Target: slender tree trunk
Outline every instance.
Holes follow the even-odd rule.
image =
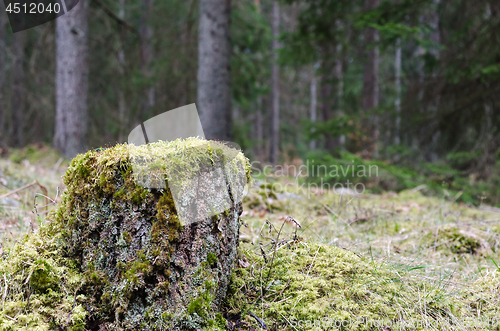
[[[316,123],[317,119],[317,79],[315,70],[314,69],[313,74],[313,75],[311,79],[310,92],[310,96],[311,100],[310,105],[310,120],[312,123]],[[316,140],[311,140],[310,143],[310,149],[312,150],[316,149]]]
[[[278,56],[277,52],[279,47],[278,40],[279,35],[280,15],[279,5],[277,1],[273,1],[272,6],[272,31],[273,39],[272,43],[273,59],[271,83],[271,135],[270,158],[270,162],[274,164],[278,161],[279,155],[279,122],[280,102],[279,75]]]
[[[332,76],[334,73],[335,62],[330,59],[326,59],[322,61],[323,70],[323,74],[321,78],[321,85],[320,89],[321,99],[321,110],[324,123],[331,120],[334,115],[334,110]],[[329,151],[333,151],[336,147],[336,143],[331,133],[325,133],[325,149]],[[327,54],[330,54],[327,50]]]
[[[126,85],[121,82],[125,81],[125,70],[126,60],[124,47],[120,40],[120,49],[118,54],[119,70],[122,79],[120,83],[118,94],[118,109],[119,123],[120,127],[119,130],[119,142],[124,142],[128,122],[126,117],[127,113],[127,107],[125,94],[126,94],[124,86]],[[119,0],[119,8],[118,17],[123,20],[125,19],[125,0]]]
[[[88,91],[88,25],[87,20],[88,0],[80,0],[76,7],[66,14],[60,17],[56,21],[56,120],[54,142],[56,147],[67,157],[71,158],[86,148],[87,144],[88,118],[88,107],[87,103]]]
[[[155,88],[151,80],[153,75],[151,64],[153,57],[153,50],[152,43],[153,31],[150,20],[151,20],[153,9],[153,0],[142,0],[142,8],[140,28],[141,46],[141,68],[143,75],[148,82],[144,94],[141,107],[141,120],[147,120],[152,115],[150,109],[155,106]]]
[[[396,117],[395,124],[395,132],[394,141],[395,145],[399,145],[401,140],[400,137],[401,110],[401,63],[402,57],[401,59],[402,54],[401,49],[401,41],[402,40],[398,39],[396,44],[395,61],[395,91],[396,89],[395,106]]]
[[[262,105],[262,96],[258,96],[257,101],[257,106],[255,116],[256,116],[255,121],[255,132],[257,141],[256,148],[256,152],[257,158],[262,159],[263,157],[263,126]]]
[[[230,0],[200,0],[198,53],[198,88],[197,105],[205,135],[207,139],[229,140],[232,136],[231,113],[230,76]]]
[[[373,156],[378,156],[379,125],[379,120],[378,115],[374,112],[374,108],[378,107],[379,101],[378,75],[379,67],[379,51],[378,46],[374,45],[378,42],[379,38],[378,30],[372,28],[368,28],[365,32],[365,41],[368,48],[366,61],[364,66],[363,87],[363,108],[365,112],[371,111],[371,120],[372,120],[370,132],[371,137],[370,148]],[[365,0],[365,10],[374,10],[379,4],[380,0]]]
[[[6,110],[7,104],[5,99],[6,91],[6,86],[5,81],[7,73],[7,66],[5,54],[6,50],[6,27],[7,15],[0,15],[0,147],[4,143],[6,138],[5,131],[5,123],[7,108]]]
[[[339,41],[336,46],[336,55],[334,69],[334,73],[336,88],[337,92],[336,99],[335,113],[339,116],[343,116],[344,114],[342,110],[343,86],[343,73],[342,50],[342,45]],[[341,150],[345,150],[345,135],[341,134],[338,139],[338,144]],[[336,23],[337,27],[340,27],[340,23],[337,21]]]
[[[432,42],[439,45],[441,40],[440,35],[440,27],[439,29],[440,21],[438,7],[441,0],[433,0],[434,7],[430,19],[430,23],[432,31],[430,38]],[[433,132],[432,138],[430,146],[430,153],[429,153],[431,161],[435,162],[438,158],[438,144],[439,138],[441,133],[439,129],[439,123],[436,118],[431,125]],[[440,101],[440,92],[439,88],[435,88],[432,90],[437,91],[432,96],[432,100],[429,109],[434,115],[437,119],[437,112],[439,107]],[[430,51],[438,62],[440,58],[440,51],[438,47],[433,47]],[[433,86],[437,86],[436,82],[437,72],[432,73],[433,82]]]
[[[25,74],[24,70],[25,54],[24,50],[27,31],[21,31],[13,35],[13,40],[12,51],[13,55],[12,76],[11,114],[12,140],[12,145],[16,147],[20,147],[24,145],[23,136],[24,124],[25,102]]]

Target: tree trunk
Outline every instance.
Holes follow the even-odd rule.
[[[200,0],[199,27],[198,54],[198,88],[197,105],[204,132],[207,139],[229,140],[232,136],[231,113],[230,72],[230,0]]]
[[[337,42],[336,49],[336,54],[334,70],[334,74],[336,87],[337,91],[336,100],[335,112],[337,116],[343,116],[344,114],[342,110],[343,86],[343,73],[342,44],[339,42]],[[345,150],[345,135],[341,134],[338,139],[338,144],[341,150]],[[340,27],[340,23],[337,21],[336,23],[337,27]]]
[[[87,142],[88,120],[88,107],[87,103],[88,85],[88,25],[87,20],[88,0],[81,0],[70,12],[56,19],[56,116],[54,144],[66,157],[71,158],[86,148]]]
[[[141,112],[140,116],[142,121],[147,120],[152,115],[150,110],[155,104],[155,89],[152,83],[152,72],[151,63],[153,59],[152,37],[153,33],[150,22],[153,10],[153,0],[142,0],[142,8],[140,28],[141,46],[141,68],[144,78],[148,81],[144,93],[143,99],[141,102]]]
[[[332,119],[333,111],[334,110],[332,93],[333,89],[331,79],[333,71],[332,61],[324,59],[323,62],[323,70],[324,72],[321,79],[321,86],[320,90],[322,103],[321,106],[323,121],[326,122]],[[335,148],[335,141],[333,137],[330,133],[325,133],[325,149],[332,152]]]
[[[272,43],[273,59],[271,83],[271,134],[270,157],[270,162],[274,164],[278,161],[279,155],[279,116],[280,98],[279,79],[278,52],[279,43],[278,43],[280,20],[280,11],[278,1],[273,1],[272,6],[272,14],[271,23],[273,39]]]
[[[365,42],[368,48],[366,61],[364,66],[363,85],[363,110],[367,112],[371,111],[371,115],[372,123],[370,123],[370,138],[369,149],[373,156],[378,156],[378,145],[379,130],[378,126],[379,122],[378,115],[374,112],[374,108],[378,107],[379,101],[378,75],[379,67],[379,51],[378,46],[374,45],[379,41],[379,35],[378,30],[371,28],[367,28],[365,32]],[[374,10],[379,4],[379,0],[365,0],[365,10]]]
[[[258,96],[257,100],[257,104],[255,116],[256,116],[255,121],[255,133],[257,142],[256,145],[256,156],[260,161],[263,157],[263,126],[262,105],[262,96]]]
[[[127,125],[127,108],[125,95],[126,93],[124,88],[125,84],[120,82],[118,94],[118,112],[120,128],[119,129],[119,142],[125,142],[125,137]],[[120,49],[118,53],[119,72],[122,77],[122,82],[125,80],[125,68],[126,62],[124,46],[120,39]],[[123,20],[125,19],[125,0],[119,0],[119,8],[118,17]]]
[[[431,141],[430,148],[429,156],[431,161],[437,161],[438,157],[438,143],[440,135],[439,124],[437,117],[437,112],[439,107],[440,101],[440,88],[434,88],[432,90],[437,91],[433,93],[429,110],[434,113],[434,117],[437,118],[432,121],[431,126],[433,132]],[[440,35],[440,28],[439,30],[440,20],[438,10],[439,5],[441,0],[433,0],[434,7],[430,18],[430,25],[432,30],[430,38],[432,42],[439,45],[441,40]],[[439,47],[433,47],[430,52],[438,62],[440,58],[440,52]],[[433,81],[432,85],[438,87],[436,83],[437,72],[435,70],[432,74]]]
[[[13,55],[12,74],[12,84],[11,107],[12,146],[19,147],[23,146],[23,136],[25,105],[25,83],[24,85],[25,75],[24,69],[25,55],[24,50],[27,31],[22,31],[14,34],[13,39],[12,51]]]
[[[316,123],[317,117],[317,81],[316,72],[317,71],[313,70],[313,75],[311,79],[310,92],[310,96],[311,100],[310,105],[310,119],[311,123]],[[311,140],[310,142],[310,146],[309,146],[311,150],[315,150],[316,148],[316,140]]]
[[[6,111],[7,111],[6,107],[7,105],[5,100],[6,90],[5,80],[7,73],[7,66],[5,54],[6,52],[6,27],[7,15],[0,15],[0,147],[7,137],[4,130],[5,128]]]
[[[395,91],[396,89],[395,106],[396,117],[395,126],[395,132],[394,141],[395,145],[400,145],[400,134],[401,112],[401,59],[402,61],[401,54],[401,41],[399,38],[396,45],[395,60]]]

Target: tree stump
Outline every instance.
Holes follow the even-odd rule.
[[[168,143],[160,142],[138,147],[122,145],[77,156],[72,162],[64,178],[67,190],[51,225],[51,232],[60,234],[56,239],[65,259],[73,261],[86,280],[78,292],[85,295],[88,313],[86,329],[95,330],[192,330],[223,327],[224,320],[217,310],[225,298],[232,268],[236,259],[244,185],[249,181],[249,163],[242,153],[221,143],[189,138]]]

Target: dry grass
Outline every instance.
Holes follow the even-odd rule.
[[[56,206],[48,199],[41,195],[45,195],[59,202],[58,187],[61,192],[64,188],[61,177],[66,170],[68,162],[62,159],[56,151],[43,146],[35,148],[16,151],[9,158],[0,158],[0,197],[35,181],[38,183],[0,200],[0,245],[10,243],[32,229],[35,230],[45,217],[47,213]]]

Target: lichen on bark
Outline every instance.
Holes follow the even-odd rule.
[[[64,177],[67,188],[59,206],[37,233],[26,236],[12,251],[16,256],[10,255],[0,263],[0,269],[6,277],[19,276],[9,280],[18,287],[17,294],[7,291],[4,308],[10,317],[25,315],[27,302],[34,308],[33,298],[50,301],[53,311],[41,311],[41,306],[35,309],[37,315],[27,318],[26,325],[35,325],[40,329],[51,329],[51,325],[68,329],[161,330],[217,329],[223,326],[223,320],[217,312],[225,297],[233,264],[236,259],[241,211],[242,177],[246,183],[250,180],[248,160],[241,153],[221,143],[191,138],[167,143],[160,142],[144,146],[118,145],[112,148],[89,152],[74,159]],[[169,187],[173,182],[183,189],[176,194],[194,190],[192,178],[201,177],[218,165],[222,167],[223,178],[230,203],[224,211],[203,218],[198,214],[187,222],[178,215],[179,200],[174,197]],[[144,184],[152,162],[156,162],[156,171],[149,171],[157,183],[162,175],[164,186],[151,188]],[[151,163],[143,163],[142,182],[137,180],[138,170],[132,160],[139,155],[149,159]],[[2,318],[0,325],[5,329],[17,323]],[[201,192],[209,192],[208,183],[201,183]],[[30,271],[32,280],[27,280],[26,275]],[[34,263],[33,272],[28,266]]]

